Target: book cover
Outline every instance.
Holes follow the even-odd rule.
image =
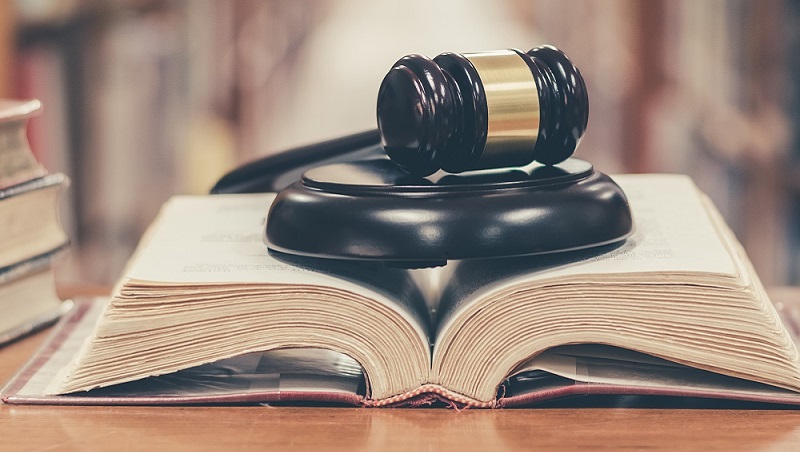
[[[15,264],[0,268],[0,307],[3,311],[3,315],[0,319],[0,346],[18,339],[52,324],[72,308],[72,301],[61,301],[55,289],[55,279],[52,266],[55,259],[59,258],[67,248],[67,244],[63,244],[53,249]]]
[[[14,265],[69,243],[69,239],[61,224],[58,206],[59,197],[68,184],[68,179],[65,175],[56,173],[0,189],[0,222],[3,226],[3,232],[0,236],[0,268]]]

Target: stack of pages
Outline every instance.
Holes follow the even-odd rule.
[[[794,339],[797,332],[791,320],[785,322],[768,299],[741,246],[710,203],[687,177],[672,175],[628,175],[614,177],[628,196],[637,231],[623,243],[590,250],[532,257],[452,262],[444,268],[412,271],[361,263],[311,260],[268,253],[262,241],[266,214],[274,194],[173,197],[148,231],[108,303],[84,303],[69,320],[61,324],[40,354],[4,389],[4,400],[10,403],[118,404],[159,404],[233,402],[333,402],[366,406],[414,405],[435,402],[457,406],[494,407],[528,405],[560,397],[588,394],[655,394],[787,403],[800,403],[800,360]]]

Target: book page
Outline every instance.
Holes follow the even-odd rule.
[[[615,180],[623,189],[630,203],[636,229],[633,235],[621,243],[585,250],[553,254],[500,259],[464,261],[457,264],[440,303],[439,329],[462,305],[465,300],[473,299],[482,293],[516,285],[522,282],[554,283],[619,281],[647,283],[686,283],[710,274],[723,275],[723,279],[736,285],[738,276],[737,268],[727,248],[710,219],[695,185],[686,175],[616,175]]]
[[[235,394],[295,392],[338,393],[363,394],[364,388],[363,374],[360,365],[347,355],[328,350],[304,348],[275,350],[247,354],[202,365],[168,374],[150,377],[109,387],[99,388],[72,396],[77,397],[126,397],[147,398],[170,397],[198,397],[205,398]]]
[[[358,363],[347,355],[323,349],[286,349],[247,354],[210,363],[172,373],[75,394],[71,397],[98,398],[135,398],[142,400],[165,397],[199,397],[228,396],[232,394],[273,393],[292,391],[360,394],[364,389],[363,371]],[[61,323],[57,328],[58,333],[50,337],[52,350],[28,365],[36,369],[13,396],[19,398],[43,398],[52,392],[47,389],[56,382],[58,374],[79,351],[85,339],[92,331],[106,305],[105,299],[81,304],[70,316],[69,321]],[[33,363],[42,363],[37,369]]]
[[[270,252],[262,239],[274,194],[238,194],[234,195],[176,196],[168,201],[142,239],[112,295],[109,307],[77,358],[62,371],[52,392],[63,394],[109,386],[178,371],[251,352],[292,348],[324,348],[347,354],[363,366],[369,397],[384,398],[415,389],[430,371],[430,317],[424,296],[407,271],[373,263],[303,258]],[[128,356],[147,356],[130,364]]]
[[[424,297],[407,271],[375,264],[303,258],[269,252],[262,240],[268,211],[275,194],[253,194],[246,195],[180,196],[171,199],[164,207],[156,222],[159,226],[146,238],[149,242],[132,261],[127,274],[129,279],[169,285],[192,284],[200,285],[221,284],[269,284],[330,287],[345,290],[373,299],[400,312],[412,325],[416,325],[421,338],[428,344],[430,318]]]
[[[520,366],[509,380],[512,394],[519,395],[538,390],[535,380],[539,370],[578,382],[655,389],[665,389],[686,393],[692,392],[705,393],[712,391],[723,391],[730,395],[750,395],[797,396],[796,392],[747,380],[726,376],[673,363],[668,361],[632,351],[599,345],[578,345],[558,347],[547,351]],[[526,380],[532,378],[529,385]]]

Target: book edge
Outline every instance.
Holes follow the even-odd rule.
[[[45,252],[35,255],[21,261],[0,268],[0,284],[4,284],[28,276],[45,269],[65,253],[69,248],[70,243],[69,239]]]
[[[721,390],[696,390],[692,389],[682,390],[636,386],[576,382],[571,385],[535,391],[523,395],[504,397],[497,400],[496,408],[529,406],[537,403],[569,397],[576,396],[607,395],[632,396],[660,396],[690,398],[696,398],[742,402],[755,402],[782,405],[800,406],[800,393],[786,396],[752,395],[739,394]]]
[[[78,300],[67,315],[63,316],[48,338],[2,390],[2,400],[9,404],[36,405],[130,405],[147,406],[242,403],[275,404],[310,403],[357,406],[377,408],[426,406],[439,402],[454,409],[477,408],[494,408],[531,406],[541,402],[573,396],[604,395],[630,395],[687,397],[800,406],[800,394],[775,396],[738,394],[719,390],[684,390],[590,383],[579,383],[553,388],[548,388],[517,396],[502,397],[489,401],[479,401],[434,384],[425,384],[414,390],[383,399],[368,399],[357,394],[304,391],[277,391],[242,394],[234,393],[224,395],[202,396],[140,397],[135,396],[117,397],[86,397],[71,395],[47,395],[19,396],[19,392],[36,372],[46,363],[73,329],[88,312],[96,299]]]
[[[44,189],[55,186],[61,185],[68,186],[70,182],[69,177],[62,173],[47,173],[38,177],[27,179],[18,183],[0,187],[0,200],[9,198]]]
[[[25,121],[30,118],[39,115],[42,110],[42,104],[40,100],[34,98],[28,99],[0,99],[0,123],[5,123],[17,121]]]
[[[1,347],[45,328],[55,323],[66,314],[74,308],[74,303],[70,300],[64,300],[56,307],[32,318],[26,320],[16,326],[4,331],[0,331],[0,347]]]

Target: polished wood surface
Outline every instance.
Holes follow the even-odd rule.
[[[0,450],[253,450],[299,448],[303,449],[376,450],[440,450],[589,449],[800,450],[800,410],[657,409],[601,408],[564,409],[560,408],[454,411],[442,409],[381,409],[266,407],[49,407],[0,405]],[[0,349],[0,380],[7,381],[47,335],[43,332]],[[777,291],[773,298],[798,299],[800,290]]]

